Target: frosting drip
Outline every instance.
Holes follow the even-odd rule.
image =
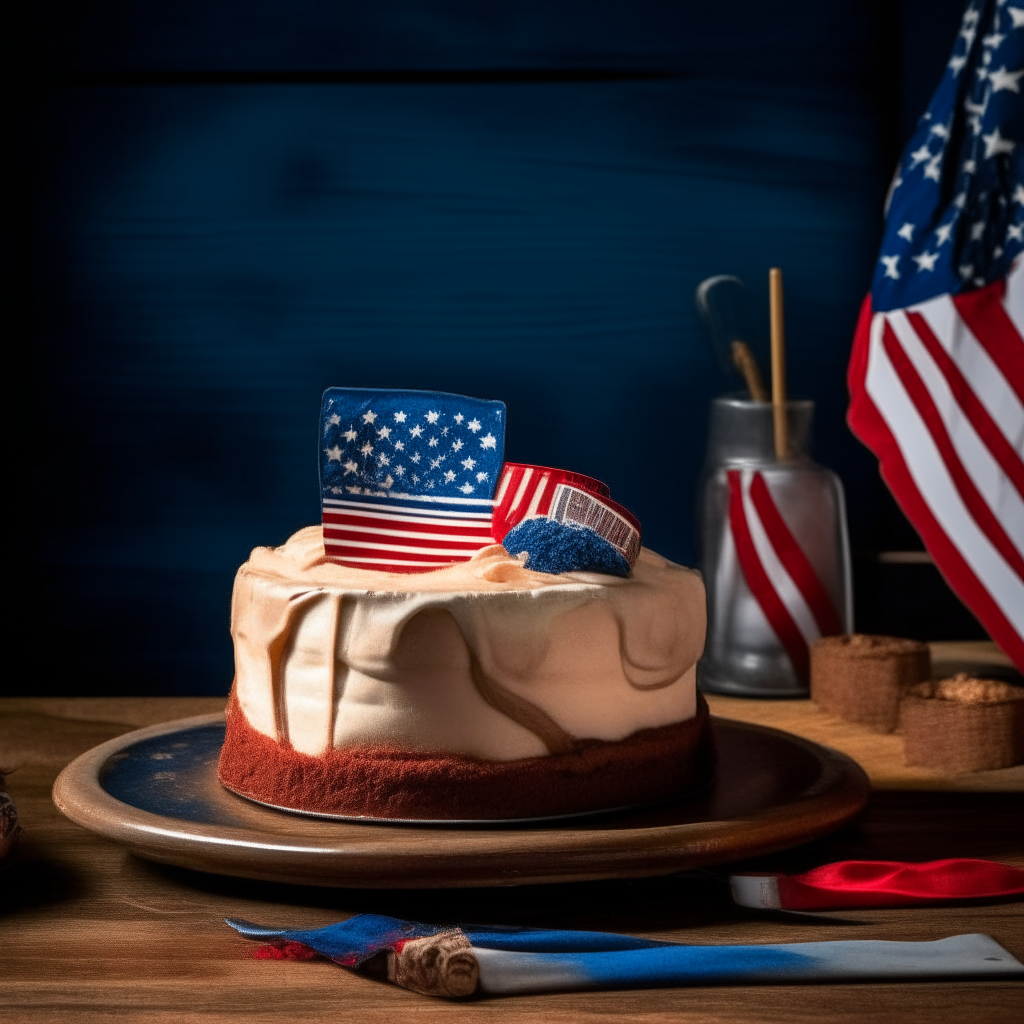
[[[333,747],[373,744],[412,750],[444,750],[492,760],[508,760],[569,751],[579,739],[619,740],[635,732],[692,718],[695,711],[695,665],[704,644],[705,594],[699,575],[643,549],[630,579],[582,574],[551,575],[529,571],[498,545],[483,549],[472,560],[414,576],[367,571],[326,561],[320,526],[300,530],[282,548],[257,548],[236,577],[232,611],[239,705],[254,729],[313,756]]]

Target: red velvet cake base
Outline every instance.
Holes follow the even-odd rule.
[[[547,817],[658,802],[680,797],[705,785],[711,777],[713,755],[706,703],[698,691],[696,716],[691,720],[659,728],[641,730],[618,742],[584,740],[571,752],[511,761],[488,761],[455,754],[411,752],[376,746],[331,751],[316,757],[300,753],[254,730],[231,695],[228,707],[226,735],[217,773],[222,784],[235,793],[265,803],[309,812],[379,818],[441,820],[484,820]]]

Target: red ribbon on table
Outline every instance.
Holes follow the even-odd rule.
[[[757,875],[731,876],[730,881],[734,901],[740,905],[762,909],[818,910],[863,907],[891,907],[939,903],[951,900],[1004,898],[1024,895],[1024,869],[985,860],[953,858],[922,863],[887,861],[842,861],[820,867],[800,875]]]

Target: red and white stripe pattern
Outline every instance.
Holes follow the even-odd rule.
[[[849,371],[851,429],[879,456],[882,475],[953,590],[971,609],[1003,650],[1024,670],[1024,260],[1019,258],[1007,279],[970,292],[940,296],[905,309],[873,314],[869,295],[861,311]]]
[[[325,499],[322,508],[325,551],[327,559],[357,568],[389,572],[427,572],[453,563],[467,561],[482,548],[495,543],[491,527],[492,502],[488,499],[410,497],[404,498],[390,495],[378,502]]]
[[[548,515],[559,484],[567,484],[583,491],[608,497],[610,493],[609,488],[599,480],[580,474],[554,468],[505,462],[494,500],[494,535],[500,542],[510,529],[519,522],[530,517]]]
[[[789,657],[797,675],[804,680],[808,678],[810,646],[822,636],[839,634],[844,630],[834,604],[814,567],[783,518],[762,474],[753,469],[730,469],[728,473],[730,530],[739,563],[750,590]]]

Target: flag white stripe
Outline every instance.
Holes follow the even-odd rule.
[[[355,514],[367,510],[414,519],[418,517],[438,517],[432,520],[423,519],[423,521],[442,522],[447,519],[490,521],[492,512],[463,512],[446,509],[404,509],[393,506],[358,502],[330,501],[325,498],[323,508],[325,512],[342,512]]]
[[[357,534],[383,535],[406,538],[412,540],[422,540],[445,541],[451,543],[463,543],[479,547],[493,541],[489,534],[469,534],[454,536],[442,533],[432,533],[388,528],[384,526],[356,526],[349,524],[338,524],[324,523],[325,542],[335,542],[338,532]]]
[[[941,528],[1005,616],[1018,632],[1024,633],[1024,584],[979,528],[963,502],[928,431],[884,350],[882,342],[885,314],[877,314],[872,321],[865,389],[896,441],[913,482]]]
[[[1024,339],[1024,256],[1019,256],[1007,277],[1007,286],[1004,298],[1004,306],[1019,335]]]
[[[463,559],[476,552],[468,551],[464,548],[456,549],[428,548],[412,545],[377,543],[368,545],[364,539],[348,540],[335,538],[325,539],[325,549],[353,547],[364,550],[371,546],[374,550],[401,553],[406,553]],[[342,557],[350,557],[341,552]]]
[[[550,479],[550,473],[543,473],[540,478],[533,493],[531,502],[523,518],[526,519],[536,515],[541,499],[546,489]]]
[[[454,519],[435,519],[413,516],[387,516],[380,513],[368,513],[351,510],[324,509],[324,516],[339,515],[357,518],[368,523],[382,523],[404,527],[407,523],[412,530],[417,526],[427,525],[441,527],[455,531],[470,532],[489,531],[491,524],[490,517],[478,520]],[[324,525],[336,528],[348,528],[348,523],[335,523],[324,519]]]
[[[941,371],[920,341],[906,315],[902,311],[886,314],[898,341],[917,371],[933,401],[945,427],[946,433],[964,468],[988,506],[1018,549],[1024,554],[1024,505],[1014,485],[993,457],[988,447],[976,432],[970,420],[958,404]]]
[[[367,497],[386,497],[390,502],[399,503],[406,502],[411,504],[420,503],[426,503],[436,505],[472,505],[493,507],[494,501],[489,498],[465,498],[438,496],[389,493],[367,495]],[[324,497],[324,502],[334,502],[359,504],[359,502],[348,499],[332,499]]]
[[[523,477],[510,505],[509,510],[510,516],[518,507],[527,489],[528,484],[534,472],[532,468],[524,471]]]
[[[910,312],[919,312],[931,328],[937,339],[957,366],[972,390],[1015,451],[1024,454],[1024,407],[1000,370],[960,316],[950,296],[944,295],[911,308]]]
[[[752,541],[762,565],[777,595],[786,607],[809,647],[821,637],[813,614],[793,580],[779,559],[765,531],[749,493],[754,474],[754,470],[746,469],[742,471],[741,488],[744,511]]]

